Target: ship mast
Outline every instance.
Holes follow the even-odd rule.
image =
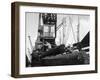
[[[81,50],[81,46],[80,39],[80,19],[78,15],[78,19],[77,32],[77,47],[79,51]]]
[[[80,30],[79,32],[80,26],[79,17],[78,15],[78,20],[77,31],[77,43],[79,43],[80,39],[79,41],[80,34],[79,36]]]

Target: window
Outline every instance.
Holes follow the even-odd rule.
[[[55,26],[45,25],[44,28],[44,37],[55,37]]]

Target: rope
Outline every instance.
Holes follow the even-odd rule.
[[[56,30],[56,31],[60,29],[63,24],[63,22],[60,24],[59,24]]]

